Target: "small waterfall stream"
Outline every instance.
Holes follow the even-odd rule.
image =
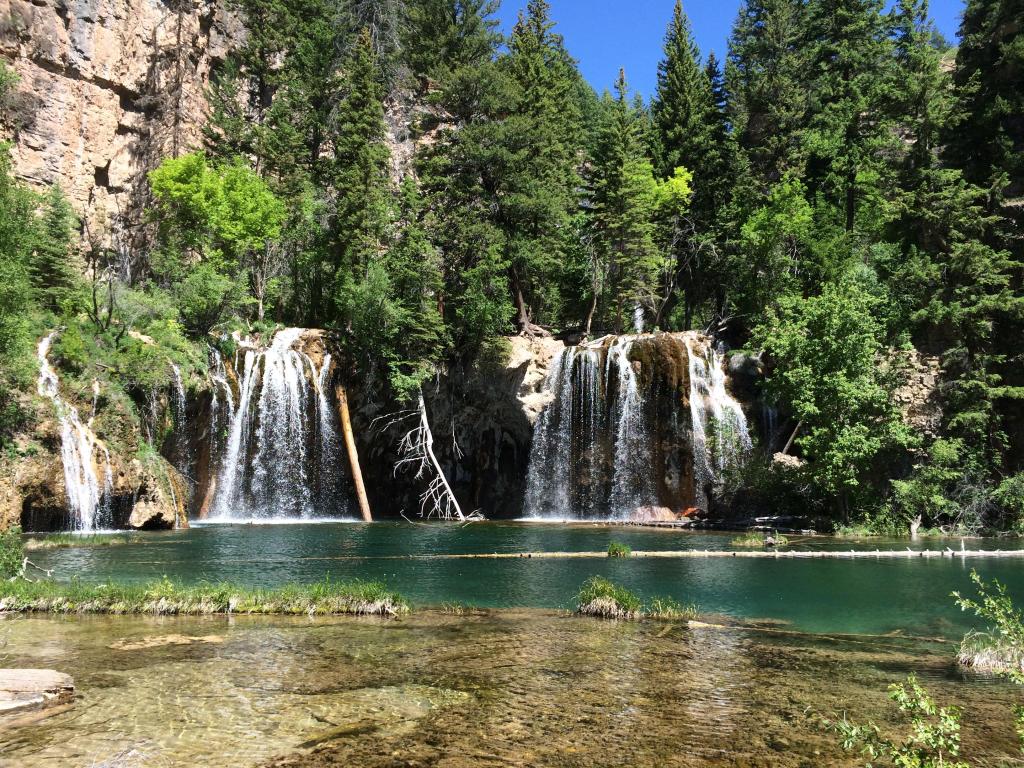
[[[524,508],[526,517],[553,519],[628,518],[643,517],[667,508],[673,515],[689,507],[707,508],[710,494],[721,484],[725,471],[742,463],[751,446],[745,416],[738,402],[729,394],[722,359],[708,339],[696,333],[638,334],[605,338],[562,350],[552,362],[545,386],[553,398],[535,422]]]
[[[319,370],[309,356],[293,348],[306,329],[290,328],[277,332],[268,348],[262,350],[245,341],[239,353],[244,353],[237,408],[222,360],[216,355],[211,375],[216,387],[211,408],[220,408],[220,390],[228,406],[227,435],[212,510],[212,518],[233,520],[256,518],[310,518],[318,515],[344,513],[345,498],[336,492],[341,471],[337,449],[340,439],[336,418],[325,390],[331,361],[327,354]]]
[[[56,331],[41,340],[37,349],[40,371],[37,389],[38,394],[51,400],[61,425],[61,455],[67,501],[73,528],[85,531],[95,530],[111,524],[110,513],[113,485],[113,478],[109,451],[87,425],[81,422],[77,409],[62,399],[59,393],[59,378],[47,359]],[[95,456],[96,452],[103,453],[104,465],[102,487],[98,476]]]
[[[722,482],[724,471],[739,466],[752,445],[745,416],[739,404],[727,391],[725,371],[718,353],[710,342],[703,344],[692,338],[686,338],[686,346],[689,360],[690,406],[692,433],[695,500],[695,506],[707,508],[711,491]]]

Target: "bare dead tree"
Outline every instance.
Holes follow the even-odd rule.
[[[416,426],[406,432],[399,443],[400,458],[394,466],[395,473],[406,467],[416,467],[415,479],[420,480],[430,479],[420,497],[420,515],[426,517],[435,517],[451,521],[467,521],[484,519],[478,510],[466,515],[462,510],[433,450],[434,438],[430,427],[424,398],[421,391],[418,396],[417,409],[400,412],[391,416],[385,428],[410,418],[416,418]],[[461,458],[461,452],[453,439],[456,458]]]

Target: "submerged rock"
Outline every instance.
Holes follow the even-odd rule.
[[[42,669],[0,669],[0,714],[7,714],[64,702],[70,699],[74,690],[73,680],[69,675],[52,670]]]

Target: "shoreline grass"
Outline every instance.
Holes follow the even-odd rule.
[[[82,547],[91,547],[112,546],[124,544],[137,543],[142,539],[140,535],[130,532],[111,534],[93,534],[59,533],[29,537],[24,539],[24,547],[26,551]]]
[[[328,580],[308,585],[293,584],[275,588],[251,588],[225,583],[217,584],[179,585],[165,578],[161,581],[142,584],[87,584],[77,581],[68,582],[15,580],[0,583],[0,612],[82,614],[211,615],[216,614],[309,615],[372,615],[393,617],[409,612],[408,604],[399,594],[388,590],[382,582],[357,581],[333,582]]]
[[[669,597],[656,597],[646,606],[636,594],[600,576],[592,576],[582,586],[576,597],[578,614],[609,619],[635,620],[644,618],[686,620],[695,619],[699,614],[697,606],[693,604],[684,605]]]
[[[998,634],[990,632],[969,632],[963,639],[956,655],[957,664],[975,671],[1006,676],[1024,676],[1024,652],[1021,648],[1003,640]]]

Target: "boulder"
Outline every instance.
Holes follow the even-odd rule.
[[[678,520],[680,517],[669,508],[664,506],[646,506],[634,509],[630,515],[630,520],[637,522],[672,522]]]

